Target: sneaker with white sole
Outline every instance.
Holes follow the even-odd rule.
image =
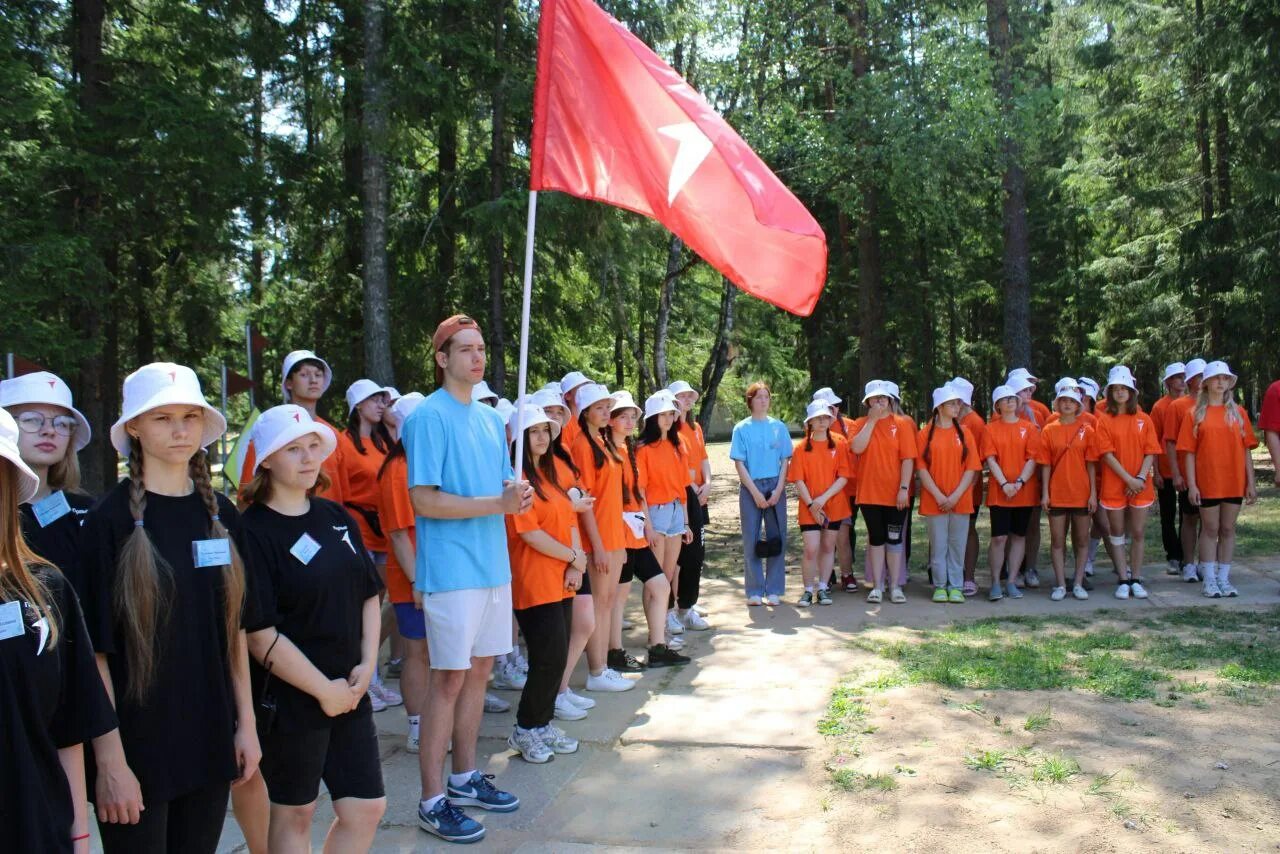
[[[511,707],[510,703],[492,694],[486,692],[484,699],[483,711],[486,713],[504,713],[510,711]]]
[[[666,625],[668,631],[673,634],[682,634],[684,631],[684,626],[674,610],[669,610],[667,614]]]
[[[1073,597],[1078,600],[1086,600],[1090,597],[1088,591],[1081,585],[1074,585],[1072,592]]]
[[[539,730],[523,729],[516,725],[507,740],[508,746],[517,753],[527,762],[534,764],[544,764],[554,758],[555,751],[540,738]]]
[[[446,786],[446,798],[458,806],[474,806],[487,810],[498,812],[510,812],[518,809],[520,802],[514,794],[497,789],[490,781],[496,777],[491,774],[485,774],[475,771],[467,782],[460,785],[448,782]]]
[[[1239,590],[1232,585],[1228,579],[1218,578],[1218,586],[1222,597],[1229,598],[1234,598],[1239,596]]]
[[[1139,599],[1147,599],[1149,594],[1141,583],[1139,579],[1134,579],[1130,584],[1130,590],[1133,597]]]
[[[372,711],[376,713],[384,711],[388,708],[387,704],[378,694],[373,691],[373,686],[371,685],[367,692],[371,702]]]
[[[1004,595],[1002,587],[998,581],[993,581],[989,590],[988,600],[993,602],[998,601],[1004,598]]]
[[[797,602],[797,607],[807,608],[813,605],[814,599],[814,593],[811,591],[805,590]]]
[[[817,592],[817,603],[823,606],[832,605],[832,600],[828,588],[819,588]]]
[[[710,624],[696,611],[691,608],[685,611],[682,621],[685,628],[694,631],[705,631],[711,628]]]
[[[1024,595],[1019,587],[1011,580],[1007,584],[1005,594],[1012,599],[1021,599]]]
[[[543,744],[557,754],[571,754],[577,752],[579,745],[578,741],[570,737],[563,731],[552,724],[548,724],[533,731]]]
[[[494,667],[492,685],[495,689],[506,690],[523,690],[527,681],[527,676],[520,671],[515,665],[509,662],[503,662]]]
[[[626,679],[615,671],[605,667],[600,674],[594,675],[588,674],[586,682],[586,690],[594,692],[615,693],[628,691],[635,688],[635,682]]]
[[[589,710],[595,708],[598,703],[593,699],[578,695],[570,688],[566,688],[562,696],[566,696],[571,703],[584,710]]]
[[[869,591],[866,597],[866,602],[873,604],[881,604],[883,597],[883,591],[879,588],[874,588]]]
[[[706,616],[709,612],[707,608],[704,604],[700,603],[695,603],[690,609],[697,612],[701,616]]]
[[[1094,561],[1090,560],[1086,563],[1085,572],[1085,577],[1092,577],[1095,573],[1093,562]]]
[[[567,697],[565,692],[557,695],[554,704],[554,717],[563,720],[574,721],[583,719],[587,717],[587,710],[579,706]]]
[[[421,829],[449,842],[460,843],[470,843],[483,839],[486,830],[480,823],[469,817],[446,798],[441,798],[429,812],[424,810],[420,802],[418,809],[418,824]]]
[[[907,598],[901,587],[895,586],[890,589],[890,601],[895,604],[902,604],[906,602]]]
[[[766,605],[771,606],[776,606],[780,604],[780,597],[775,594],[770,594],[766,596],[765,601]]]
[[[1182,570],[1182,579],[1184,583],[1196,583],[1201,581],[1198,566],[1193,563],[1185,565]]]
[[[403,705],[403,698],[398,692],[383,683],[376,684],[371,684],[369,690],[371,694],[375,694],[385,703],[387,707],[394,707]]]
[[[758,595],[752,595],[747,598],[747,606],[759,606],[763,604],[762,596]]]
[[[1026,571],[1024,575],[1025,586],[1029,588],[1035,589],[1040,586],[1040,581],[1037,569],[1031,568]]]
[[[526,657],[517,649],[512,653],[512,658],[510,662],[514,668],[527,677],[529,669],[529,663]]]
[[[1181,562],[1175,559],[1169,559],[1167,562],[1166,574],[1171,575],[1178,575],[1181,571]]]
[[[1064,586],[1055,586],[1052,590],[1049,598],[1053,601],[1063,601],[1066,597],[1066,590]]]
[[[1114,595],[1116,599],[1125,600],[1130,598],[1130,581],[1120,581],[1117,585]]]
[[[1222,598],[1222,591],[1216,579],[1206,577],[1203,583],[1202,593],[1205,598]]]

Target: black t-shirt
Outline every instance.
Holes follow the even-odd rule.
[[[221,566],[196,568],[192,543],[210,538],[210,518],[198,493],[176,498],[147,492],[144,516],[145,530],[171,571],[170,596],[158,626],[156,676],[148,696],[139,704],[127,695],[130,672],[124,632],[113,612],[113,592],[121,549],[136,527],[129,511],[129,482],[127,478],[106,494],[91,511],[85,521],[81,595],[95,651],[108,656],[125,756],[141,786],[144,799],[163,803],[216,782],[231,781],[239,775],[234,749],[236,709],[229,671]],[[220,517],[243,557],[239,515],[225,496],[217,495]],[[97,770],[87,762],[92,799]]]
[[[59,634],[56,644],[50,644],[45,634],[43,647],[39,612],[30,603],[19,600],[25,633],[0,640],[0,818],[1,849],[24,852],[70,852],[73,809],[70,789],[58,758],[57,750],[85,743],[116,728],[116,720],[98,673],[77,597],[69,583],[57,571],[43,567],[38,571],[58,620]],[[10,603],[0,592],[0,607]]]
[[[42,528],[30,502],[20,505],[20,520],[24,538],[31,549],[58,569],[79,590],[81,581],[79,561],[82,550],[82,528],[83,522],[94,503],[94,498],[83,493],[63,492],[70,510],[65,514]]]
[[[284,516],[262,503],[251,505],[242,515],[246,565],[250,567],[252,599],[246,610],[245,629],[250,632],[276,627],[328,678],[346,678],[360,662],[364,602],[378,594],[383,586],[354,521],[344,508],[326,499],[311,498],[309,512],[300,516]],[[269,691],[276,701],[275,729],[289,731],[329,727],[335,720],[324,713],[317,699],[272,674]],[[251,663],[255,699],[260,698],[266,674],[254,659]],[[298,555],[306,556],[307,536],[319,547],[304,565]],[[369,702],[367,695],[361,702],[362,706]],[[368,710],[357,708],[352,714]]]

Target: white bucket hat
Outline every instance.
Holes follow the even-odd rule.
[[[14,466],[18,476],[17,500],[20,504],[29,502],[35,495],[39,488],[39,478],[22,459],[18,447],[18,435],[19,429],[13,415],[0,408],[0,456],[10,461]]]
[[[605,385],[589,382],[579,387],[575,395],[575,401],[579,412],[583,411],[601,400],[612,400],[612,396]]]
[[[948,384],[957,390],[960,394],[960,399],[967,405],[971,406],[974,387],[973,383],[962,377],[958,376],[951,379]]]
[[[932,408],[936,410],[940,406],[945,403],[952,400],[957,400],[964,401],[964,395],[961,389],[948,383],[938,388],[935,388],[932,393]]]
[[[322,461],[332,455],[337,445],[337,436],[331,427],[312,419],[311,415],[302,407],[294,404],[284,404],[264,411],[255,422],[252,432],[252,442],[256,460],[254,470],[255,476],[265,459],[303,436],[314,433],[321,439],[323,450]]]
[[[1206,367],[1206,361],[1200,358],[1194,358],[1185,364],[1185,377],[1188,381],[1194,377],[1202,375]]]
[[[172,363],[151,363],[136,370],[125,378],[123,386],[123,413],[110,430],[111,445],[123,456],[128,456],[132,444],[125,424],[147,411],[170,405],[198,406],[205,411],[203,430],[200,447],[206,447],[218,439],[226,430],[226,418],[204,398],[197,375],[190,368]]]
[[[842,403],[842,399],[836,395],[831,387],[823,387],[814,392],[811,398],[812,401],[824,401],[830,406],[837,406]]]
[[[398,398],[389,408],[394,421],[397,425],[402,426],[416,407],[425,400],[425,396],[419,392],[410,392]]]
[[[561,429],[559,422],[547,415],[541,407],[527,402],[521,408],[521,417],[523,429],[527,432],[530,428],[544,424],[550,424],[551,436],[553,440],[559,436]],[[513,405],[510,418],[515,416],[515,409]]]
[[[292,371],[300,362],[308,360],[315,361],[321,365],[324,378],[322,392],[327,391],[331,384],[333,375],[329,364],[310,350],[303,349],[290,352],[284,359],[282,370],[282,383],[281,388],[284,402],[291,402],[291,395],[284,384]]]
[[[89,444],[92,434],[90,425],[85,416],[72,405],[73,400],[71,390],[61,378],[49,372],[42,371],[0,381],[0,408],[27,404],[45,404],[58,406],[68,410],[77,421],[77,427],[74,436],[74,449],[79,452]]]
[[[541,407],[545,410],[548,406],[554,406],[568,409],[559,390],[557,383],[553,392],[548,386],[533,393],[528,399],[529,403]]]
[[[388,406],[395,403],[397,400],[401,399],[403,395],[394,387],[390,386],[386,386],[381,390],[388,394]]]
[[[1055,395],[1059,395],[1064,389],[1073,389],[1078,388],[1080,384],[1078,380],[1070,377],[1061,377],[1055,384]]]
[[[672,396],[665,390],[661,390],[646,398],[644,409],[644,416],[646,420],[657,415],[668,412],[674,414],[678,414],[678,409]]]
[[[348,415],[360,404],[372,396],[379,393],[385,393],[386,389],[369,379],[362,378],[355,381],[348,388],[346,392],[346,400],[348,407]]]
[[[1203,380],[1207,382],[1211,378],[1217,376],[1227,376],[1230,380],[1229,388],[1233,388],[1237,385],[1238,377],[1230,369],[1227,362],[1218,360],[1218,361],[1209,362],[1205,367],[1203,373]]]
[[[1025,377],[1015,377],[1010,379],[1006,382],[1006,386],[1013,389],[1015,395],[1027,389],[1035,389],[1036,383]]]
[[[571,371],[563,377],[559,385],[561,393],[568,401],[572,392],[580,386],[591,381],[580,371]]]
[[[1055,404],[1058,399],[1069,399],[1074,401],[1078,404],[1083,405],[1083,396],[1073,387],[1065,387],[1056,389],[1055,400]]]
[[[1015,368],[1009,372],[1007,379],[1005,384],[1016,388],[1015,380],[1023,380],[1027,381],[1033,385],[1039,382],[1038,378],[1034,375],[1026,368]]]
[[[899,402],[901,401],[900,389],[897,383],[893,381],[883,381],[887,394]]]
[[[671,383],[666,390],[673,395],[677,395],[683,393],[693,393],[697,398],[701,395],[687,382],[683,380],[678,380]]]
[[[498,401],[499,395],[492,391],[485,380],[481,379],[472,389],[472,399],[480,401],[491,400]]]
[[[1186,374],[1186,365],[1181,362],[1173,362],[1165,367],[1162,377],[1162,383],[1175,376]]]
[[[1008,397],[1016,397],[1017,393],[1012,386],[1006,384],[996,387],[992,392],[992,403],[995,404],[1001,400]]]
[[[881,380],[871,380],[864,386],[864,396],[861,402],[866,403],[873,397],[878,396],[892,396],[887,383]]]
[[[1077,379],[1078,387],[1083,389],[1088,395],[1096,400],[1101,389],[1097,382],[1088,377],[1081,377]]]
[[[820,398],[816,398],[807,405],[804,422],[807,424],[812,420],[819,417],[832,417],[831,405],[824,399]]]
[[[516,412],[516,407],[511,401],[504,398],[500,398],[495,405],[494,408],[503,419],[504,423],[510,426],[511,416]]]
[[[1137,383],[1130,370],[1127,366],[1121,365],[1112,367],[1108,374],[1107,383],[1108,388],[1113,385],[1120,385],[1128,388],[1133,391],[1137,392]]]
[[[619,390],[613,394],[614,403],[611,409],[611,414],[616,414],[621,411],[628,408],[635,409],[638,416],[642,414],[641,407],[635,402],[630,392],[626,390]]]

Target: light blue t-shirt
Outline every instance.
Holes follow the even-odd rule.
[[[434,486],[447,493],[470,497],[490,497],[502,494],[504,480],[515,478],[508,454],[504,422],[495,409],[477,401],[464,406],[442,388],[428,396],[410,415],[401,429],[406,451],[409,487]],[[415,588],[425,593],[493,587],[511,582],[504,515],[496,514],[466,519],[416,518],[417,543]]]
[[[771,417],[759,420],[749,417],[737,423],[733,428],[730,455],[731,459],[743,462],[753,480],[780,477],[783,467],[783,461],[792,456],[793,446],[788,432],[783,422]]]

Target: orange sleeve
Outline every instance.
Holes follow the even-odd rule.
[[[1185,418],[1182,422],[1176,441],[1176,451],[1184,453],[1196,453],[1198,446],[1197,438],[1194,433],[1194,422],[1192,418]]]
[[[1096,445],[1096,451],[1099,458],[1109,453],[1115,454],[1117,450],[1115,441],[1111,431],[1111,426],[1112,422],[1110,418],[1100,418],[1095,435],[1097,440]]]
[[[380,524],[385,533],[413,528],[416,522],[407,482],[407,465],[404,458],[397,458],[388,467],[384,475],[379,481],[380,493],[378,512]]]
[[[917,441],[915,433],[917,429],[913,421],[904,418],[899,428],[898,435],[899,455],[901,459],[907,459],[916,460],[919,454],[917,447]],[[912,429],[905,429],[908,423]]]
[[[983,467],[982,458],[979,450],[977,441],[971,432],[965,434],[965,442],[969,449],[964,468],[965,471],[981,472]],[[981,478],[980,476],[974,480],[980,482]]]
[[[796,483],[804,479],[804,465],[803,461],[805,454],[803,447],[803,440],[795,444],[792,456],[787,469],[786,482],[791,483]]]
[[[927,471],[929,466],[925,459],[925,452],[928,440],[928,426],[922,428],[917,432],[916,441],[916,470]]]
[[[580,435],[575,439],[570,449],[571,457],[579,470],[579,481],[586,492],[594,495],[597,474],[589,442]]]
[[[1143,447],[1144,455],[1148,455],[1163,456],[1165,452],[1160,437],[1159,430],[1153,419],[1147,430],[1142,430],[1143,438]]]
[[[1253,427],[1250,417],[1243,407],[1238,408],[1243,421],[1243,427],[1244,431],[1243,438],[1245,448],[1251,450],[1259,446],[1259,441]]]
[[[992,457],[999,458],[999,452],[993,437],[993,431],[988,429],[983,432],[981,443],[981,456],[984,461]]]
[[[1164,442],[1178,442],[1180,437],[1181,420],[1179,412],[1181,408],[1176,402],[1166,407],[1163,413],[1163,423],[1161,433]]]

